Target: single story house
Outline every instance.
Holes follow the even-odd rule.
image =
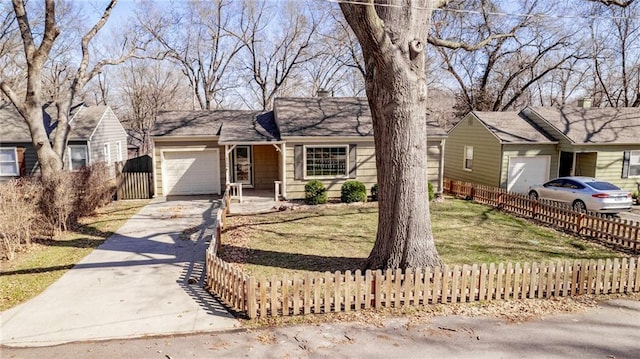
[[[176,195],[222,193],[224,183],[234,183],[258,190],[275,191],[275,183],[279,183],[280,194],[286,199],[304,199],[304,186],[310,180],[319,179],[326,185],[330,197],[339,197],[342,184],[348,179],[362,181],[369,190],[376,180],[375,153],[371,115],[366,98],[317,97],[313,98],[277,98],[274,103],[274,110],[267,112],[222,110],[214,111],[173,111],[160,113],[152,132],[155,190],[156,195]],[[443,149],[446,133],[438,127],[430,126],[430,134],[426,140],[428,145],[429,178],[438,192],[442,190]]]
[[[123,127],[109,106],[79,106],[74,108],[69,122],[71,129],[68,138],[68,144],[64,160],[64,167],[73,171],[100,161],[108,163],[111,177],[115,177],[115,169],[114,162],[127,159],[127,135]],[[32,142],[27,124],[11,103],[0,104],[0,182],[16,177],[33,175],[39,172],[38,160]],[[44,110],[44,121],[50,134],[55,131],[54,111]]]
[[[447,133],[444,177],[504,188],[516,192],[526,193],[531,185],[540,184],[552,178],[571,175],[596,177],[610,182],[630,191],[636,190],[636,182],[640,180],[640,116],[636,108],[593,108],[586,106],[540,107],[528,106],[519,112],[484,112],[474,111],[468,114]]]

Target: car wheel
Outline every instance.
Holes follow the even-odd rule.
[[[572,207],[574,211],[581,212],[586,212],[586,206],[584,202],[580,200],[577,200],[573,202]]]
[[[530,199],[534,200],[538,200],[539,198],[538,193],[534,191],[530,191],[528,195]]]

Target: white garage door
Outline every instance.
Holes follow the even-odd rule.
[[[527,193],[530,186],[541,184],[547,181],[549,178],[550,156],[536,156],[534,157],[509,157],[509,163],[507,189],[512,192]]]
[[[220,185],[219,154],[218,149],[210,149],[212,150],[189,151],[163,151],[163,193],[166,195],[187,195],[220,193]]]

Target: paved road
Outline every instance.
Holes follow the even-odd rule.
[[[212,213],[219,205],[218,201],[208,198],[178,198],[168,201],[162,198],[154,200],[133,217],[111,237],[37,297],[23,304],[1,313],[0,344],[16,346],[43,346],[82,340],[97,340],[138,337],[148,335],[191,333],[235,328],[239,323],[202,288],[205,249],[207,244],[201,230],[195,230],[212,221]],[[183,234],[185,230],[192,236]]]
[[[481,317],[473,318],[455,316],[434,318],[427,324],[409,325],[406,319],[387,320],[382,327],[359,323],[331,323],[315,325],[305,325],[247,331],[222,332],[205,334],[70,344],[47,348],[3,349],[2,358],[163,358],[352,358],[570,358],[631,359],[640,357],[640,301],[618,299],[606,302],[584,313],[552,316],[529,322],[508,323],[502,320]]]

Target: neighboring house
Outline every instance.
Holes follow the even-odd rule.
[[[538,107],[526,107],[521,113],[559,141],[557,148],[558,156],[558,165],[552,168],[553,176],[566,176],[570,175],[595,177],[615,184],[624,189],[631,191],[637,190],[636,183],[640,181],[640,113],[638,108],[607,108],[573,107],[552,108]]]
[[[462,180],[485,185],[504,188],[517,192],[527,192],[530,185],[541,183],[549,179],[550,169],[557,167],[557,141],[544,134],[516,112],[483,112],[475,111],[468,114],[449,131],[445,151],[445,164],[444,175],[448,178]]]
[[[304,199],[304,185],[312,179],[320,179],[328,189],[330,197],[339,197],[342,184],[347,180],[354,179],[363,182],[368,190],[376,181],[375,156],[371,118],[366,98],[354,98],[318,97],[314,98],[277,98],[274,103],[274,110],[266,113],[250,111],[222,111],[164,112],[159,115],[152,136],[154,146],[155,194],[164,195],[222,193],[224,183],[242,183],[244,188],[274,191],[274,183],[279,182],[282,196],[287,199]],[[442,129],[431,127],[428,140],[429,178],[440,192],[442,187],[442,151],[446,134]]]
[[[68,144],[64,158],[64,167],[73,171],[97,162],[103,161],[108,164],[111,178],[115,176],[115,169],[114,162],[127,159],[127,135],[121,124],[111,109],[107,106],[79,106],[74,109],[69,123],[71,128],[68,138]],[[26,122],[19,114],[12,104],[2,104],[0,108],[0,181],[21,176],[35,175],[39,171],[37,158]],[[55,131],[55,122],[45,111],[45,123],[53,124],[51,132]]]
[[[551,178],[574,175],[596,177],[610,182],[630,191],[637,190],[636,182],[640,181],[640,114],[636,108],[597,108],[569,106],[559,107],[528,107],[519,112],[471,112],[449,131],[445,153],[445,177],[504,188],[512,191],[526,193],[530,185],[539,184]]]

